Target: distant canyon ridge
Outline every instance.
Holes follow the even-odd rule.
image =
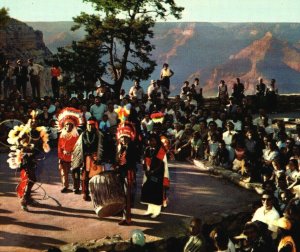
[[[218,83],[221,79],[225,80],[230,89],[238,76],[245,85],[247,94],[253,94],[259,77],[263,78],[266,84],[273,78],[275,79],[280,93],[299,93],[300,87],[300,23],[202,23],[178,22],[170,23],[169,22],[155,24],[153,43],[157,46],[152,54],[158,65],[150,78],[158,80],[162,63],[167,62],[175,73],[171,80],[172,94],[179,94],[182,83],[186,80],[193,82],[194,78],[198,77],[203,88],[204,96],[216,95]],[[26,24],[43,33],[43,40],[46,46],[51,52],[55,53],[58,47],[66,46],[74,40],[83,39],[84,33],[83,29],[75,32],[69,31],[73,24],[72,22],[29,22]],[[125,83],[125,89],[128,89],[131,83]],[[142,86],[147,88],[148,82],[143,82]],[[49,52],[45,49],[45,55]]]

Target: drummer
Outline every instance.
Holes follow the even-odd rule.
[[[71,166],[73,171],[75,169],[81,168],[81,174],[82,190],[83,198],[86,202],[91,200],[88,184],[89,186],[90,171],[99,166],[102,159],[103,147],[102,143],[103,137],[102,133],[98,129],[98,125],[96,119],[92,117],[88,119],[87,124],[86,130],[82,132],[77,141],[75,147],[73,154]]]
[[[122,219],[119,223],[119,225],[131,225],[131,207],[134,202],[134,197],[136,185],[136,164],[138,160],[137,149],[135,141],[134,143],[135,132],[134,127],[130,122],[126,122],[118,126],[117,132],[118,144],[117,149],[116,166],[115,164],[116,170],[120,173],[125,193],[126,201],[126,205],[123,211],[123,215]]]

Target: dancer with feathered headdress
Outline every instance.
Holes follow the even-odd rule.
[[[58,128],[61,133],[60,134],[58,142],[58,155],[59,169],[61,177],[63,188],[61,191],[62,193],[66,193],[69,187],[69,183],[68,176],[71,168],[71,164],[72,154],[76,143],[79,137],[78,131],[77,130],[78,126],[83,125],[83,118],[80,110],[75,109],[70,107],[67,107],[62,110],[58,116]],[[80,181],[80,169],[72,169],[73,188],[73,192],[79,195]]]
[[[116,135],[118,143],[117,147],[117,151],[116,162],[115,166],[117,170],[120,174],[121,179],[124,188],[126,200],[126,204],[123,210],[123,216],[122,221],[119,222],[119,225],[131,225],[131,208],[133,204],[134,200],[134,195],[136,184],[136,164],[138,159],[136,143],[135,142],[136,134],[135,127],[132,123],[127,120],[130,113],[130,105],[122,107],[118,106],[115,107],[115,111],[118,115],[120,122],[118,126]]]
[[[31,117],[26,124],[23,124],[19,126],[16,126],[9,132],[7,142],[11,145],[8,162],[11,169],[20,169],[21,175],[20,173],[21,180],[16,189],[18,197],[21,199],[21,206],[23,210],[27,210],[27,205],[32,202],[31,195],[31,191],[33,186],[36,181],[36,176],[35,172],[36,168],[36,155],[40,152],[39,147],[41,147],[44,152],[49,152],[50,148],[48,144],[48,136],[46,128],[43,126],[37,126],[36,119],[37,114],[36,110],[31,112]]]

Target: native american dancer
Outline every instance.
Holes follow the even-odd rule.
[[[89,179],[95,175],[96,175],[103,171],[100,165],[102,159],[103,147],[102,140],[103,142],[103,137],[102,133],[98,129],[97,120],[92,117],[88,119],[87,124],[86,130],[80,135],[75,145],[72,158],[71,165],[72,170],[81,168],[81,174],[82,190],[83,198],[86,202],[91,200],[90,196],[89,187]]]
[[[37,114],[36,110],[31,112],[32,119],[29,119],[27,123],[19,126],[15,126],[9,133],[7,141],[11,145],[8,162],[11,169],[20,169],[20,173],[21,181],[18,185],[16,189],[18,197],[21,199],[21,206],[23,210],[28,210],[26,206],[32,203],[31,192],[33,186],[36,181],[36,157],[41,151],[48,152],[51,150],[48,144],[48,136],[46,128],[42,126],[37,127],[36,118]]]
[[[77,127],[83,124],[83,119],[81,113],[81,111],[76,109],[67,107],[67,108],[63,109],[58,116],[58,128],[61,133],[60,134],[58,142],[58,157],[59,169],[61,177],[63,189],[60,191],[63,193],[67,193],[69,186],[69,181],[68,177],[71,165],[72,154],[76,143],[79,137],[78,130],[77,132]],[[73,187],[73,191],[75,194],[79,194],[80,182],[80,169],[78,168],[72,170]]]
[[[165,169],[167,166],[167,160],[166,151],[162,144],[161,140],[159,135],[155,134],[150,134],[149,139],[149,146],[145,149],[144,158],[144,168],[145,174],[143,183],[142,187],[141,198],[141,202],[147,204],[148,208],[144,215],[151,215],[151,218],[156,218],[160,214],[163,203],[164,197],[164,179]]]
[[[121,122],[120,123],[117,129],[117,138],[118,142],[117,149],[116,164],[115,166],[120,175],[124,190],[126,199],[126,205],[123,211],[123,219],[119,223],[119,225],[131,225],[131,208],[134,203],[134,199],[136,186],[136,166],[138,159],[136,142],[134,141],[136,136],[135,126],[130,122],[126,120],[130,112],[130,106],[127,105],[126,107],[116,107],[115,110]]]
[[[164,115],[162,112],[159,112],[151,114],[151,118],[154,123],[153,129],[153,133],[159,135],[162,146],[167,154],[167,158],[168,157],[172,160],[174,157],[172,152],[170,149],[170,142],[168,138],[162,129],[162,124],[164,119]],[[165,160],[164,163],[164,168],[163,189],[163,207],[167,207],[169,199],[168,201],[167,193],[170,187],[170,182],[168,164],[167,160]]]

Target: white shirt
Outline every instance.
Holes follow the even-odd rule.
[[[226,145],[231,145],[233,136],[238,132],[234,131],[230,131],[232,132],[227,131],[223,133],[223,139]]]
[[[117,121],[118,117],[117,113],[115,111],[109,112],[111,111],[106,111],[105,113],[108,117],[108,118],[110,125],[110,126],[114,126],[117,125]]]
[[[234,130],[239,131],[243,130],[242,129],[242,122],[239,120],[238,119],[235,123],[233,120],[229,120],[233,123],[234,126]]]
[[[273,206],[271,210],[266,210],[264,206],[263,206],[259,208],[258,208],[254,214],[254,215],[251,221],[253,222],[257,220],[262,222],[268,225],[268,229],[274,233],[278,234],[277,233],[277,229],[278,229],[276,226],[272,225],[274,220],[276,220],[280,218],[280,216],[276,209]],[[273,238],[273,235],[272,236]]]
[[[142,87],[139,87],[138,89],[134,86],[132,87],[131,87],[129,92],[130,98],[136,97],[139,100],[141,100],[143,97],[144,92]]]
[[[28,71],[31,75],[35,75],[36,76],[40,74],[40,71],[41,73],[44,69],[44,67],[38,64],[35,64],[35,63],[31,66],[30,64],[28,67]]]
[[[207,120],[207,124],[209,124],[209,122],[214,121],[217,125],[218,128],[222,128],[223,122],[219,119],[213,120],[212,118],[208,118]]]

